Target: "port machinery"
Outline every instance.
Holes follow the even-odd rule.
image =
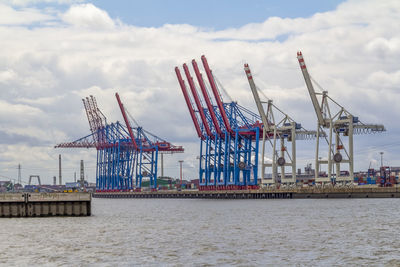
[[[276,106],[270,98],[269,100],[256,85],[249,66],[246,62],[244,69],[246,75],[259,113],[262,119],[263,124],[262,141],[261,177],[261,184],[264,186],[278,186],[282,184],[286,186],[296,186],[296,140],[308,140],[316,138],[316,132],[304,129],[301,124],[294,121],[291,117]],[[266,151],[266,143],[270,144],[270,163],[265,163]],[[267,167],[272,173],[271,177],[265,177]],[[259,93],[260,92],[267,101],[261,101]],[[290,170],[287,174],[284,169],[288,166]],[[267,108],[265,112],[263,104],[267,104]],[[286,144],[291,142],[291,148]]]
[[[107,123],[106,118],[98,107],[96,100],[94,96],[86,97],[83,101],[91,132],[91,134],[72,142],[62,143],[55,146],[57,148],[96,148],[97,152],[96,183],[96,190],[100,192],[129,191],[133,190],[137,191],[141,190],[143,178],[149,179],[149,185],[152,191],[157,189],[157,179],[158,153],[166,154],[179,153],[185,152],[182,146],[176,146],[147,131],[139,126],[131,126],[127,112],[117,92],[115,95],[119,105],[125,124],[124,126],[119,122],[111,123]]]
[[[192,59],[192,66],[197,79],[197,84],[191,75],[187,64],[183,64],[183,68],[190,90],[187,89],[185,81],[180,72],[179,68],[175,67],[177,78],[200,142],[199,169],[199,190],[228,190],[255,189],[259,188],[258,179],[259,146],[260,134],[262,128],[261,117],[235,102],[223,102],[222,96],[217,81],[212,72],[208,64],[206,57],[203,55],[201,59],[208,81],[209,86],[204,80],[196,61]],[[213,98],[209,95],[211,90]]]
[[[298,51],[297,57],[317,118],[317,131],[315,161],[315,169],[320,170],[320,165],[327,165],[328,172],[326,177],[321,177],[319,171],[315,171],[315,183],[328,184],[332,182],[344,184],[352,184],[354,180],[354,165],[353,134],[376,133],[385,131],[384,125],[378,124],[365,124],[360,121],[358,117],[353,116],[350,112],[329,96],[327,91],[324,91],[310,75],[306,66],[302,52]],[[327,147],[325,147],[327,152],[326,158],[321,157],[322,155],[320,148],[324,145],[318,141],[323,134]],[[322,89],[322,93],[315,92],[313,83]],[[343,171],[341,176],[342,166],[347,167],[348,171]],[[328,134],[324,133],[324,129],[328,130]],[[332,170],[335,166],[335,172]]]

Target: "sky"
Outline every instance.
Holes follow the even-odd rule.
[[[310,73],[330,96],[364,122],[384,124],[387,132],[377,135],[359,135],[355,137],[356,170],[378,167],[380,160],[379,152],[384,152],[384,165],[399,166],[400,126],[397,122],[400,114],[399,97],[400,73],[400,2],[363,0],[335,1],[248,1],[146,1],[2,0],[0,4],[0,152],[0,180],[17,179],[17,165],[22,165],[22,180],[27,182],[29,175],[39,174],[44,183],[52,183],[52,177],[58,174],[58,153],[63,155],[63,181],[72,181],[75,171],[78,177],[80,159],[85,161],[86,177],[95,182],[95,150],[79,149],[53,149],[54,144],[75,140],[90,133],[81,98],[93,94],[109,122],[122,120],[114,94],[118,91],[127,109],[145,129],[174,143],[185,147],[185,153],[165,157],[165,174],[174,177],[179,175],[178,160],[184,160],[185,178],[197,178],[199,143],[174,72],[174,67],[206,55],[212,70],[234,101],[256,112],[256,108],[243,68],[243,63],[249,63],[258,87],[283,110],[308,129],[315,130],[316,119],[296,57],[296,51],[302,51]],[[300,141],[298,145],[298,169],[313,161],[315,141]]]

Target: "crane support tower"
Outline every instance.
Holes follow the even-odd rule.
[[[299,123],[295,122],[290,116],[281,110],[269,98],[266,102],[261,101],[258,90],[249,66],[248,64],[244,64],[244,68],[257,108],[263,123],[261,171],[261,181],[262,185],[278,185],[279,183],[290,186],[292,185],[296,185],[296,139],[310,139],[316,137],[316,132],[312,131],[308,131],[302,127]],[[266,153],[266,143],[269,143],[271,148],[271,163],[265,163]],[[272,173],[271,177],[265,177],[265,175],[267,168],[271,169]],[[288,166],[290,170],[287,174],[284,169]],[[264,110],[263,104],[267,104],[267,111]],[[291,147],[288,147],[287,143],[291,142]]]
[[[125,126],[118,122],[108,124],[106,118],[97,105],[96,99],[92,96],[86,97],[83,101],[89,123],[91,134],[72,142],[62,143],[55,146],[57,148],[96,148],[97,152],[96,183],[96,190],[102,192],[141,190],[143,179],[148,179],[151,190],[157,190],[157,175],[158,153],[170,154],[175,153],[181,153],[184,151],[183,147],[174,145],[162,139],[138,126],[136,127],[132,126],[128,118],[128,114],[117,92],[116,96],[125,124]]]
[[[194,72],[197,79],[197,84],[193,79],[187,64],[183,64],[183,68],[190,90],[189,91],[178,67],[175,68],[176,75],[187,106],[200,141],[199,170],[199,190],[229,190],[252,189],[258,188],[258,154],[260,132],[262,128],[261,117],[247,109],[241,106],[236,102],[224,102],[214,75],[211,70],[205,56],[201,56],[201,60],[209,83],[204,80],[197,62],[193,59],[191,63]]]
[[[378,133],[386,130],[382,124],[365,124],[360,121],[358,117],[354,116],[342,106],[328,95],[327,91],[322,90],[322,94],[314,91],[314,84],[320,87],[310,75],[306,66],[303,56],[301,52],[297,52],[297,58],[315,111],[317,118],[317,132],[315,158],[315,181],[322,184],[334,182],[346,184],[354,182],[354,161],[353,138],[354,134]],[[324,138],[326,142],[326,148],[327,154],[323,154],[320,148],[323,144],[320,143],[320,137]],[[322,165],[327,165],[327,174],[320,171]],[[327,129],[328,135],[323,131]]]

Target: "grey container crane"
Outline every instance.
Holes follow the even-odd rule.
[[[385,131],[384,125],[378,124],[365,124],[359,121],[358,117],[354,116],[329,96],[327,91],[322,91],[322,93],[316,93],[313,86],[312,78],[309,74],[303,56],[301,52],[297,52],[297,58],[316,114],[317,118],[317,133],[315,159],[315,182],[324,184],[334,181],[346,184],[354,182],[354,159],[353,138],[354,134],[371,133],[381,132]],[[320,144],[319,140],[321,137],[325,138],[328,152],[327,159],[321,157]],[[327,164],[328,168],[327,176],[322,176],[319,170],[322,164]],[[335,113],[331,113],[330,102],[338,111]],[[347,170],[341,174],[342,166],[347,166]],[[324,129],[329,130],[329,136],[325,134]],[[321,101],[319,102],[317,96],[321,96]],[[335,165],[335,173],[332,172]],[[347,138],[347,142],[345,142],[344,138]],[[335,134],[335,140],[332,139]],[[319,85],[314,81],[317,86]]]
[[[244,68],[257,108],[263,123],[263,137],[261,175],[262,179],[261,184],[265,185],[278,184],[279,182],[286,185],[296,185],[296,139],[308,139],[315,138],[316,132],[312,131],[308,131],[301,127],[301,124],[297,123],[287,114],[274,105],[272,100],[268,100],[267,102],[262,102],[259,95],[258,90],[253,78],[248,64],[244,64]],[[272,147],[272,152],[271,163],[265,163],[265,150],[266,142],[269,142]],[[272,167],[272,179],[265,179],[265,171],[267,167]],[[280,118],[277,122],[273,111],[280,115]],[[285,171],[285,167],[290,167],[291,169],[290,173],[286,174]],[[291,142],[292,144],[290,149],[287,147],[286,142]],[[263,104],[267,103],[267,111],[265,112]],[[280,146],[279,152],[277,149],[277,140]],[[280,167],[280,173],[277,172]]]

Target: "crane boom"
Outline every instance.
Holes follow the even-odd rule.
[[[216,130],[217,134],[220,135],[222,134],[221,128],[220,127],[216,116],[212,105],[207,92],[202,76],[200,73],[199,69],[195,60],[193,58],[192,63],[197,78],[205,101],[207,105],[208,109],[210,113],[211,118]]]
[[[134,147],[136,150],[138,147],[133,132],[126,114],[126,112],[118,94],[117,92],[115,95],[117,99],[119,106],[125,122],[127,128]]]
[[[263,124],[266,130],[269,130],[270,128],[267,120],[265,111],[262,105],[258,92],[251,73],[248,63],[244,64],[244,69],[249,82],[250,87],[257,106],[257,108],[262,119]]]
[[[89,99],[89,96],[84,99],[82,99],[86,112],[90,128],[91,131],[93,135],[92,135],[97,148],[99,148],[103,146],[107,141],[102,130],[105,126],[107,124],[104,116],[99,109],[96,102],[95,97],[91,95]]]
[[[319,103],[314,89],[312,84],[311,79],[306,66],[304,60],[302,53],[300,51],[298,52],[297,53],[297,58],[306,83],[311,99],[313,105],[317,116],[318,121],[320,125],[325,125],[325,121],[323,117]]]
[[[223,121],[226,128],[227,132],[232,133],[232,131],[229,120],[227,116],[221,99],[217,88],[210,68],[209,67],[206,57],[203,54],[201,58],[205,70],[215,98],[219,109],[222,116]]]
[[[183,79],[180,73],[180,71],[178,67],[175,67],[175,71],[181,88],[187,105],[192,119],[194,124],[199,138],[203,138],[203,136],[201,132],[200,127],[198,122],[191,102]]]
[[[195,85],[193,81],[193,79],[186,64],[183,64],[184,71],[188,81],[192,94],[199,112],[202,121],[207,134],[207,135],[211,137],[212,135],[209,124],[208,123],[202,106],[200,102],[200,99],[196,90]]]

